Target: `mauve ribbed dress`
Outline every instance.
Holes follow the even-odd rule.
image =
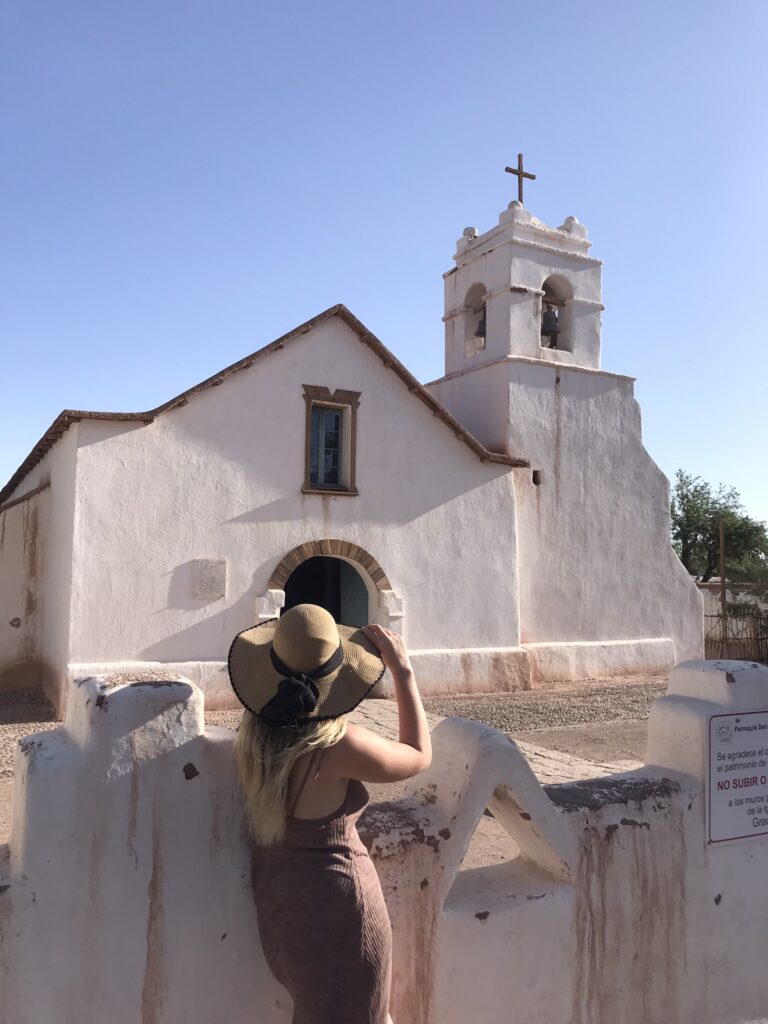
[[[276,977],[294,998],[294,1024],[383,1024],[387,1023],[391,970],[391,926],[377,873],[355,825],[369,798],[364,784],[352,779],[343,805],[334,813],[321,819],[288,818],[284,842],[271,848],[253,847],[252,880],[260,937],[267,962]]]

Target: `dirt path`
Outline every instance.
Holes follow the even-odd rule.
[[[577,757],[595,761],[644,761],[648,719],[621,719],[621,720],[591,724],[568,725],[549,729],[539,729],[509,733],[515,739],[570,754]]]

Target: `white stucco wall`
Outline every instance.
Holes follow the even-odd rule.
[[[404,605],[402,627],[411,650],[518,646],[515,498],[510,469],[482,462],[339,320],[333,319],[190,399],[187,406],[162,414],[149,426],[112,434],[105,424],[85,420],[79,427],[69,663],[78,665],[131,662],[222,662],[234,634],[256,621],[257,605],[278,562],[295,546],[311,539],[338,538],[357,543],[379,561]],[[358,391],[357,496],[300,494],[304,473],[305,417],[303,383]],[[226,558],[228,575],[227,598],[209,602],[192,597],[192,560]]]
[[[47,489],[31,501],[39,503],[40,513],[37,526],[37,550],[36,583],[32,583],[32,565],[16,545],[6,544],[11,562],[4,562],[1,570],[4,590],[7,565],[25,565],[23,587],[35,589],[35,616],[34,629],[39,669],[34,685],[40,684],[57,706],[62,707],[68,681],[67,670],[71,611],[72,543],[76,507],[75,496],[75,469],[78,446],[78,423],[71,426],[21,482],[8,500],[12,501],[46,484]],[[21,504],[10,510],[10,516],[14,515]],[[11,585],[11,594],[18,591]]]
[[[76,465],[79,424],[74,424],[48,453],[38,468],[42,473],[50,474],[50,507],[46,546],[48,552],[45,587],[43,631],[41,644],[44,664],[43,687],[57,707],[63,707],[68,680],[67,668],[71,622],[71,607],[73,568],[73,532],[77,512],[75,496]]]
[[[434,761],[398,801],[370,806],[360,823],[382,882],[394,932],[392,1014],[395,1024],[499,1024],[756,1024],[768,1019],[764,966],[768,837],[759,835],[717,844],[706,842],[709,716],[768,710],[768,668],[737,662],[680,665],[651,712],[647,765],[638,771],[562,785],[541,786],[518,747],[492,728],[458,719],[443,720],[433,731]],[[0,882],[0,1023],[57,1024],[64,1020],[206,1024],[213,1020],[283,1024],[291,1019],[290,1000],[265,968],[249,888],[248,851],[229,731],[203,728],[202,693],[184,680],[114,686],[92,678],[75,686],[63,728],[24,739],[18,753],[9,869]],[[462,870],[462,860],[486,807],[508,842],[505,861]],[[41,962],[41,949],[57,953]]]
[[[520,566],[521,639],[524,645],[595,641],[674,641],[667,667],[675,660],[700,656],[703,650],[702,599],[669,544],[669,484],[642,445],[640,412],[629,377],[530,360],[511,359],[434,382],[429,389],[486,444],[506,431],[508,451],[526,454],[532,470],[515,470]],[[653,659],[660,648],[644,649],[639,661]],[[540,473],[540,485],[533,484],[532,471]]]
[[[699,593],[669,543],[669,483],[642,446],[640,411],[634,398],[632,382],[611,375],[561,367],[510,363],[510,444],[525,447],[533,466],[541,471],[542,484],[537,488],[521,473],[516,475],[521,530],[527,541],[520,549],[524,641],[657,638],[672,637],[676,661],[701,655],[703,647],[702,609]],[[551,636],[553,617],[560,635]]]

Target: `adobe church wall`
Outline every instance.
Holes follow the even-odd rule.
[[[30,503],[38,503],[41,510],[36,529],[37,565],[30,560],[25,564],[23,588],[34,591],[34,659],[29,673],[24,672],[20,681],[24,686],[39,685],[62,714],[68,683],[68,657],[71,605],[73,534],[76,511],[75,494],[75,479],[79,424],[74,423],[23,480],[9,500],[14,500],[40,487],[47,487]],[[11,562],[17,565],[24,562],[23,546],[18,537],[5,543]],[[1,592],[5,591],[5,569],[0,567]],[[10,510],[11,516],[28,503],[23,503]],[[4,616],[0,621],[0,634],[3,630]]]
[[[568,368],[515,361],[509,363],[509,444],[526,453],[540,474],[540,486],[533,485],[530,474],[515,472],[521,537],[527,539],[520,549],[522,643],[672,638],[675,662],[703,654],[703,618],[700,594],[672,549],[669,539],[669,484],[642,445],[640,409],[634,398],[631,380]]]
[[[465,360],[465,368],[426,385],[427,389],[439,401],[476,437],[492,451],[509,452],[509,402],[508,385],[502,364],[507,360],[502,356],[493,361],[477,367],[473,357],[469,369]]]
[[[731,808],[709,787],[726,778],[733,792],[768,798],[766,785],[735,785],[760,772],[721,752],[747,752],[741,739],[712,724],[753,722],[768,733],[768,668],[735,662],[679,665],[652,711],[647,765],[637,772],[542,788],[520,750],[494,729],[459,719],[444,720],[433,730],[434,762],[397,801],[370,806],[360,826],[379,872],[394,930],[393,1020],[429,1024],[495,1024],[502,1019],[528,1024],[719,1024],[768,1018],[764,970],[768,827],[754,827],[748,839],[735,838],[750,809]],[[115,686],[90,678],[75,686],[63,729],[30,736],[19,744],[8,877],[0,880],[0,1023],[56,1024],[65,1019],[131,1024],[140,1020],[288,1024],[291,1002],[265,966],[249,885],[249,853],[229,731],[203,728],[203,694],[184,679]],[[487,806],[508,844],[508,861],[462,871],[464,855]],[[40,949],[57,951],[45,964],[45,984],[40,984]],[[738,766],[718,776],[719,763]],[[709,754],[709,735],[719,738]]]
[[[663,673],[679,660],[703,654],[703,620],[700,596],[669,544],[669,483],[642,446],[640,412],[628,377],[512,358],[434,382],[429,389],[486,444],[498,444],[500,432],[505,432],[504,449],[526,454],[532,470],[514,470],[520,558],[521,639],[531,661],[531,684],[618,675]],[[538,472],[539,485],[533,483],[533,469]]]
[[[40,684],[41,666],[41,632],[45,562],[45,545],[50,493],[45,490],[0,512],[0,690],[37,688]]]
[[[47,539],[48,560],[46,573],[42,640],[43,672],[43,689],[59,711],[63,712],[68,682],[67,670],[70,628],[73,569],[73,537],[77,512],[75,497],[76,466],[79,425],[74,423],[47,455],[45,461],[51,460],[45,470],[50,473],[50,512]]]
[[[80,423],[69,664],[147,663],[216,663],[217,675],[233,635],[256,622],[257,602],[267,592],[272,572],[289,550],[309,540],[340,538],[362,546],[380,563],[404,603],[403,629],[411,649],[515,648],[519,640],[515,499],[512,477],[507,467],[482,463],[340,320],[314,327],[308,335],[190,398],[187,405],[160,415],[150,426],[104,437],[91,422]],[[357,438],[357,496],[304,494],[305,422],[304,383],[361,392]],[[226,597],[194,597],[194,562],[198,559],[226,559]]]

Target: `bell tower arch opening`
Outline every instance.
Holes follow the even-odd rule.
[[[366,625],[370,622],[369,593],[363,578],[350,562],[338,557],[320,555],[311,557],[302,562],[291,574],[284,585],[285,597],[283,612],[299,604],[309,603],[323,607],[332,615],[337,623],[357,627]]]
[[[486,302],[486,289],[484,284],[476,283],[471,286],[466,295],[464,324],[465,328],[465,356],[468,357],[486,348],[487,315]]]
[[[567,279],[559,275],[552,275],[544,281],[542,286],[540,320],[540,344],[542,348],[556,349],[562,351],[572,351],[572,307],[570,301],[572,297],[572,290]]]
[[[539,220],[516,199],[502,212],[497,225],[482,233],[468,227],[457,241],[453,267],[444,275],[445,377],[469,372],[509,358],[534,359],[600,369],[601,326],[601,261],[589,255],[590,245],[587,228],[571,215],[558,227],[552,227]],[[451,393],[465,388],[455,380]],[[453,401],[446,393],[438,396],[444,403]],[[484,311],[487,328],[480,327]],[[468,386],[474,392],[475,382]]]

